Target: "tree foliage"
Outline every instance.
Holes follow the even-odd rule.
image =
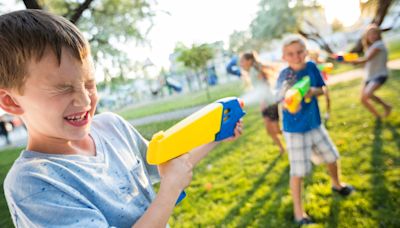
[[[298,15],[296,5],[289,5],[293,1],[287,0],[261,0],[259,4],[259,10],[256,17],[251,24],[251,33],[253,39],[262,40],[270,40],[274,38],[279,38],[284,34],[290,32],[294,32],[296,28]]]
[[[61,15],[75,23],[89,41],[92,49],[92,53],[97,65],[106,68],[111,66],[104,64],[104,60],[111,61],[112,65],[122,70],[125,66],[129,68],[130,60],[129,62],[126,50],[121,50],[122,44],[135,41],[138,43],[144,43],[148,32],[152,26],[152,18],[156,15],[152,8],[152,1],[140,0],[38,0],[23,0],[26,8],[40,8]]]
[[[178,44],[176,48],[175,49],[175,53],[179,53],[177,60],[178,61],[182,63],[186,67],[195,71],[197,71],[201,70],[206,67],[207,63],[207,61],[213,58],[214,54],[213,49],[207,44],[199,44],[201,45],[194,44],[189,48],[182,44]]]

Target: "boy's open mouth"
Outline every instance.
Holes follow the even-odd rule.
[[[88,123],[88,118],[89,112],[87,111],[85,112],[75,113],[71,115],[69,115],[63,118],[68,122],[68,123],[74,126],[82,126]]]

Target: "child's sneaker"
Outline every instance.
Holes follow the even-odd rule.
[[[343,196],[347,196],[351,194],[354,190],[354,189],[355,188],[350,185],[346,185],[344,186],[340,189],[335,189],[337,188],[332,187],[332,191],[335,192],[336,192],[341,195]]]
[[[300,226],[305,225],[311,224],[315,224],[315,223],[311,218],[307,217],[303,217],[303,218],[299,220],[295,220],[295,223]]]

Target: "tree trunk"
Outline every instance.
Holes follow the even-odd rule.
[[[38,4],[37,0],[23,0],[24,4],[25,5],[27,9],[42,9],[42,7]]]
[[[70,13],[68,13],[68,15],[72,15],[69,19],[72,23],[76,24],[82,15],[84,11],[88,9],[93,0],[86,0],[75,9]],[[42,9],[37,0],[23,0],[24,4],[27,9]]]
[[[379,26],[383,23],[385,16],[386,16],[390,6],[391,5],[393,1],[391,0],[379,0],[379,1],[377,4],[377,9],[374,17],[372,21],[371,20],[371,24],[375,24],[378,26]],[[362,37],[357,41],[356,45],[349,51],[352,52],[359,53],[359,54],[363,53],[362,38]]]
[[[88,9],[90,5],[93,1],[94,0],[85,0],[79,7],[74,10],[74,12],[71,17],[70,20],[72,23],[76,24],[79,19],[82,15],[83,12]]]

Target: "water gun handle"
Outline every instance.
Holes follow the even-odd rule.
[[[186,196],[187,195],[185,191],[182,191],[179,196],[175,204],[176,205],[180,203]]]

